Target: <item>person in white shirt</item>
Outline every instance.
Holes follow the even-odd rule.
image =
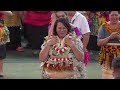
[[[80,13],[76,11],[68,11],[69,20],[72,25],[73,23],[73,26],[78,28],[80,31],[82,35],[82,38],[84,51],[85,53],[87,49],[86,48],[89,40],[90,34],[90,30],[89,25],[85,16]]]

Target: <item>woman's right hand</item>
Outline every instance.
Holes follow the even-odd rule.
[[[48,46],[49,44],[50,46],[55,44],[59,42],[58,41],[57,37],[53,36],[51,36],[47,42]]]

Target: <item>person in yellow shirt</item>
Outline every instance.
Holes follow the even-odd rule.
[[[3,65],[4,61],[3,61],[6,57],[6,45],[5,47],[7,40],[8,42],[8,36],[10,36],[6,33],[6,29],[7,29],[5,26],[3,18],[4,18],[4,15],[8,15],[11,16],[12,14],[12,12],[10,11],[0,11],[0,77],[3,77]]]

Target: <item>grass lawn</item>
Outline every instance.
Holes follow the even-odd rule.
[[[7,51],[7,57],[4,61],[4,78],[0,78],[3,79],[40,79],[40,74],[41,76],[39,66],[40,65],[39,62],[38,56],[34,56],[31,54],[31,50],[25,50],[25,52],[19,52],[11,51]],[[93,54],[91,57],[91,60],[86,69],[87,69],[87,74],[89,79],[101,79],[101,68],[98,64],[98,61],[93,59],[95,58],[93,57],[97,57]]]

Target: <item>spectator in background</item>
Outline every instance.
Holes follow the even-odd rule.
[[[6,30],[7,28],[5,26],[3,18],[4,18],[4,15],[8,15],[11,16],[12,14],[12,12],[10,11],[0,11],[0,77],[3,77],[3,62],[4,64],[3,59],[5,59],[6,55],[6,49],[5,45],[7,41],[8,43],[8,40],[9,38],[8,39],[9,33],[5,32],[8,30]]]
[[[98,31],[101,25],[101,19],[100,21],[98,14],[97,16],[97,11],[90,11],[89,16],[90,20],[89,25],[91,33],[90,35],[89,42],[87,46],[87,49],[90,50],[88,51],[92,53],[92,50],[97,51],[101,50],[100,49],[100,47],[98,47],[97,42],[97,37]]]
[[[10,33],[9,38],[10,36],[10,41],[11,42],[7,43],[6,48],[9,49],[19,51],[19,52],[24,51],[24,49],[21,45],[21,29],[20,29],[22,24],[21,23],[21,17],[19,11],[12,11],[13,15],[11,16],[5,16],[4,19],[6,26],[7,26]]]
[[[25,23],[25,27],[24,29],[26,33],[26,37],[31,46],[32,49],[34,54],[39,54],[39,51],[42,49],[40,48],[43,43],[44,39],[44,37],[48,35],[48,27],[51,17],[51,11],[25,11],[24,19],[23,20],[24,25]]]
[[[86,50],[87,46],[87,45],[89,41],[90,34],[90,30],[89,25],[85,16],[80,13],[76,11],[68,11],[68,18],[70,22],[73,26],[78,28],[82,35],[82,38],[80,36],[80,40],[81,38],[83,43],[84,54],[85,53],[84,61],[86,64],[87,66],[87,64],[90,59],[89,60],[89,55],[87,49]]]
[[[26,30],[27,32],[26,28],[27,26],[24,22],[24,18],[26,15],[26,11],[19,11],[19,12],[21,16],[22,28],[21,26],[23,40],[22,42],[24,43],[22,43],[23,47],[27,48],[31,48],[31,46],[27,39],[27,37]]]

